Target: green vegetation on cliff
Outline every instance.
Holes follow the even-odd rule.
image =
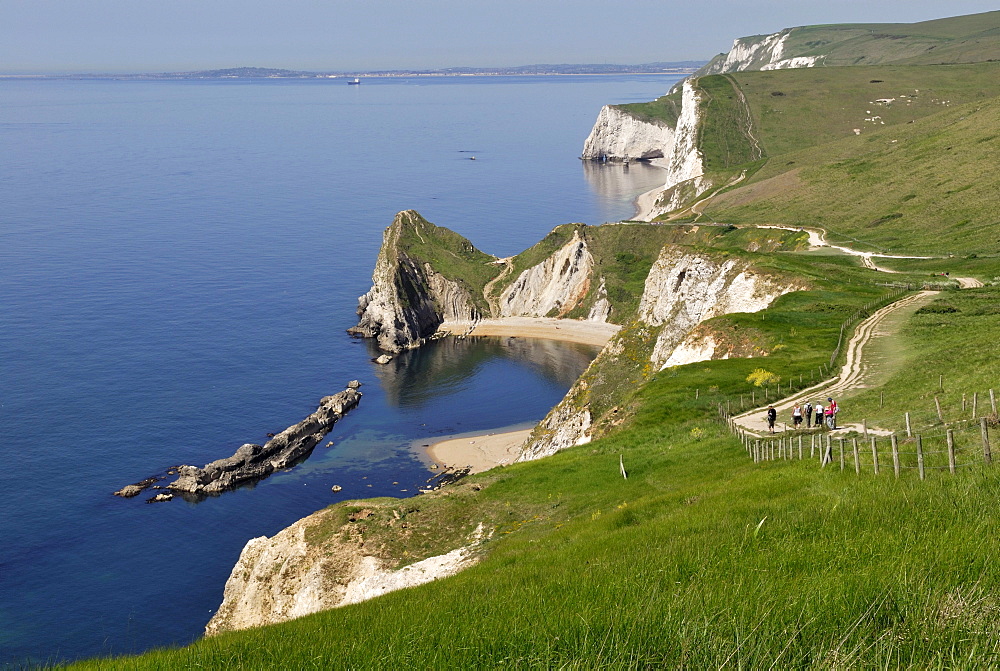
[[[990,511],[1000,491],[995,470],[969,466],[956,477],[935,470],[923,483],[910,471],[899,479],[819,467],[815,460],[754,463],[714,417],[715,404],[749,392],[745,376],[759,365],[787,374],[802,356],[823,356],[829,336],[810,349],[759,360],[729,360],[692,364],[658,376],[637,392],[635,417],[615,435],[535,463],[520,464],[472,477],[457,489],[397,502],[382,500],[372,503],[402,509],[417,537],[450,538],[457,546],[473,519],[492,520],[495,530],[480,564],[455,577],[280,625],[213,637],[178,650],[155,651],[138,658],[84,663],[79,668],[262,668],[275,665],[299,668],[344,668],[509,666],[746,668],[983,667],[1000,654],[997,614],[1000,582],[991,567],[1000,545]],[[909,370],[918,370],[938,358],[941,334],[971,318],[978,320],[952,347],[955,360],[981,350],[1000,329],[1000,314],[987,314],[1000,295],[992,288],[940,298],[961,311],[913,319],[938,321],[949,326],[904,328]],[[948,389],[982,389],[1000,376],[995,357],[947,378]],[[905,403],[913,403],[938,383],[903,375],[885,385]],[[383,515],[354,522],[375,545],[392,529],[378,522],[392,519],[387,507]],[[783,333],[790,347],[812,347],[810,339],[796,340],[787,321],[772,333]],[[782,313],[792,316],[801,303],[765,311],[763,329]],[[810,299],[818,306],[843,298],[821,292]],[[344,504],[342,517],[367,503]],[[619,458],[629,472],[627,481],[619,474]]]
[[[495,257],[477,250],[470,241],[449,229],[432,224],[415,212],[402,213],[398,219],[401,224],[397,243],[399,251],[421,264],[429,264],[434,270],[448,279],[456,282],[465,289],[480,310],[488,314],[489,310],[483,297],[483,287],[500,272],[500,267],[495,264]]]
[[[993,162],[1000,140],[1000,99],[994,97],[954,107],[911,123],[874,128],[857,136],[773,158],[745,184],[707,203],[704,216],[729,223],[765,223],[826,228],[838,239],[870,250],[933,254],[1000,254],[1000,201],[995,196],[998,184],[995,174],[983,168]]]
[[[784,50],[785,57],[823,55],[822,64],[826,66],[847,66],[893,64],[942,64],[975,62],[996,59],[1000,49],[1000,10],[909,24],[849,24],[809,26],[791,29]]]
[[[664,123],[672,127],[676,127],[676,123],[681,111],[681,95],[680,91],[662,96],[654,101],[643,103],[631,103],[614,106],[629,113],[642,121],[657,123]]]
[[[586,374],[597,439],[542,460],[495,469],[415,499],[348,502],[331,507],[309,540],[314,543],[345,534],[361,537],[372,553],[404,565],[463,545],[480,522],[493,535],[480,545],[481,563],[455,577],[275,626],[224,635],[134,658],[83,663],[80,668],[380,668],[553,667],[586,668],[991,668],[1000,660],[1000,577],[993,568],[1000,544],[993,513],[1000,490],[1000,472],[969,447],[977,432],[958,423],[964,465],[955,476],[936,466],[922,482],[914,470],[854,473],[807,459],[754,463],[718,418],[719,405],[741,407],[765,391],[747,381],[756,368],[774,373],[785,393],[828,375],[831,354],[854,324],[891,290],[877,282],[920,284],[945,271],[1000,282],[1000,216],[994,167],[1000,129],[998,64],[822,68],[703,77],[709,116],[700,141],[714,175],[746,173],[746,179],[705,203],[702,218],[726,224],[562,226],[513,260],[504,286],[579,235],[595,258],[590,293],[568,314],[583,317],[594,303],[598,278],[602,277],[623,337]],[[930,410],[936,396],[948,422],[970,415],[964,399],[977,398],[983,411],[1000,375],[996,344],[1000,328],[1000,286],[941,292],[930,305],[900,323],[886,348],[880,386],[840,401],[845,418],[900,431],[905,411],[928,436],[947,428]],[[762,312],[725,315],[697,327],[733,345],[740,355],[654,371],[648,362],[656,331],[633,321],[646,277],[664,244],[713,258],[745,261],[758,272],[796,278],[808,289],[783,295]],[[788,43],[856,62],[929,62],[967,59],[995,48],[1000,11],[982,16],[907,26],[821,26],[793,30]],[[479,295],[501,268],[461,237],[419,222],[401,236],[401,249]],[[877,260],[899,274],[879,273],[831,250],[805,250],[805,233],[753,227],[769,225],[826,227],[832,240],[863,248],[932,252],[940,258]],[[677,111],[663,98],[643,113],[666,118]],[[996,413],[988,417],[994,448],[998,429]],[[950,250],[966,258],[942,258]]]

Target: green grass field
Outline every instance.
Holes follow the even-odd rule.
[[[758,365],[783,370],[805,354],[799,350],[780,363],[776,358],[705,362],[662,373],[636,393],[642,403],[629,428],[600,441],[535,462],[474,476],[451,492],[383,504],[420,509],[410,519],[440,529],[443,519],[488,520],[496,531],[479,565],[453,578],[272,627],[224,635],[177,650],[156,651],[140,657],[84,663],[79,668],[379,668],[402,665],[430,668],[483,666],[596,668],[676,667],[981,668],[995,664],[1000,650],[998,577],[991,567],[1000,547],[992,510],[1000,493],[1000,468],[968,467],[953,477],[936,470],[923,483],[909,470],[902,478],[826,468],[808,460],[754,464],[715,416],[715,403],[747,391],[746,373]],[[996,288],[947,296],[961,312],[918,315],[906,333],[910,349],[907,370],[886,384],[901,404],[913,403],[922,392],[913,372],[925,369],[936,385],[944,329],[933,325],[942,319],[964,336],[946,339],[956,360],[980,351],[1000,329]],[[948,388],[975,387],[1000,377],[997,361],[983,354],[970,357],[971,371],[950,374]],[[849,403],[853,412],[867,409],[863,396]],[[774,313],[804,305],[792,297]],[[619,473],[619,457],[629,472],[627,481]],[[903,406],[886,407],[887,417]]]
[[[831,242],[843,241],[861,249],[917,254],[1000,255],[1000,238],[996,233],[1000,220],[1000,201],[995,197],[998,181],[984,166],[990,165],[997,148],[1000,129],[1000,98],[988,97],[980,101],[947,107],[912,122],[866,128],[860,134],[783,154],[775,154],[775,145],[800,143],[790,134],[761,133],[769,154],[769,162],[744,183],[712,200],[704,209],[707,219],[729,223],[770,223],[795,226],[818,226],[829,230]],[[767,117],[766,109],[757,114]]]

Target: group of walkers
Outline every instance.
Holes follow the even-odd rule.
[[[791,410],[793,429],[799,429],[804,421],[807,428],[820,428],[824,426],[832,430],[837,428],[836,419],[839,407],[832,397],[828,397],[825,406],[821,400],[814,405],[808,401],[803,405],[796,403]],[[774,434],[774,428],[777,417],[777,412],[773,405],[768,407],[766,417],[770,433]]]

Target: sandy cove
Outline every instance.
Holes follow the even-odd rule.
[[[495,319],[485,319],[475,322],[444,322],[439,328],[439,332],[454,335],[493,336],[551,339],[603,347],[621,329],[619,325],[603,322],[566,319],[531,317],[506,317]]]
[[[471,472],[476,473],[491,469],[496,466],[511,464],[518,456],[521,448],[531,432],[532,427],[510,431],[502,431],[498,433],[476,434],[464,434],[447,438],[426,447],[426,452],[433,463],[449,467],[460,468],[471,467]]]
[[[439,327],[439,332],[455,335],[490,336],[551,339],[603,347],[620,330],[620,326],[604,322],[549,318],[523,317],[508,317],[495,319],[486,319],[475,322],[446,322]],[[532,429],[526,428],[515,430],[453,436],[435,443],[426,448],[429,458],[435,463],[458,468],[471,467],[473,472],[480,472],[497,466],[511,463],[515,460]]]

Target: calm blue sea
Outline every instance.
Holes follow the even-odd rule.
[[[665,76],[371,79],[356,87],[335,81],[128,82],[120,81],[0,81],[0,492],[0,664],[68,660],[189,642],[198,636],[222,598],[224,582],[247,539],[275,533],[297,519],[340,499],[380,495],[409,496],[431,475],[412,444],[441,435],[533,423],[555,404],[595,353],[588,347],[501,338],[441,343],[404,355],[385,368],[373,365],[371,346],[348,337],[358,296],[367,290],[382,232],[397,211],[412,208],[497,256],[518,253],[564,222],[608,222],[632,215],[632,199],[663,179],[655,168],[587,165],[576,159],[601,105],[655,99],[677,79]],[[249,487],[195,504],[179,500],[151,505],[110,496],[118,488],[182,463],[201,465],[298,421],[354,377],[364,382],[362,402],[303,464]]]

